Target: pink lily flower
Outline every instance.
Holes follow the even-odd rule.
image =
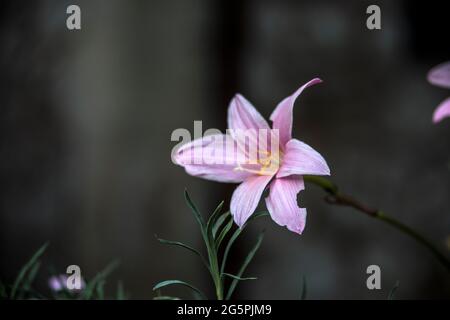
[[[445,88],[450,89],[450,61],[441,64],[431,69],[428,74],[427,78],[430,83],[436,86]],[[435,110],[433,114],[433,122],[436,123],[440,122],[443,118],[450,117],[450,97],[442,102]]]
[[[266,121],[247,99],[238,93],[230,103],[228,111],[228,130],[231,134],[208,136],[198,139],[184,145],[175,153],[174,160],[178,165],[183,166],[188,174],[210,180],[224,182],[241,183],[234,192],[231,200],[230,211],[236,224],[241,227],[254,212],[260,200],[265,189],[269,186],[270,192],[265,200],[267,208],[273,220],[281,226],[285,226],[291,231],[300,234],[304,231],[306,216],[306,209],[298,207],[296,194],[305,189],[303,175],[330,175],[330,169],[322,156],[307,144],[291,137],[293,120],[293,108],[296,100],[306,87],[322,82],[319,78],[315,78],[298,89],[295,93],[281,101],[273,112],[270,118],[273,124],[272,130]],[[256,145],[257,155],[253,162],[248,160],[249,146]],[[251,132],[247,136],[248,140],[242,145],[239,131]],[[227,142],[231,140],[238,143],[238,147],[227,148]],[[269,132],[268,136],[256,136],[257,132]]]

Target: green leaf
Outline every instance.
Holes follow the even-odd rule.
[[[213,228],[217,219],[217,217],[221,211],[224,203],[224,201],[222,201],[217,207],[209,218],[207,224],[207,229],[206,227],[208,237],[209,237],[212,242],[213,240]]]
[[[203,234],[203,238],[205,243],[208,254],[210,270],[211,275],[213,279],[216,289],[216,293],[219,300],[222,294],[221,291],[221,280],[219,270],[219,264],[217,256],[217,252],[214,239],[213,232],[213,227],[216,221],[216,220],[222,209],[224,202],[222,201],[217,207],[212,214],[208,220],[205,234]]]
[[[34,281],[40,268],[41,264],[40,262],[37,262],[33,267],[28,274],[26,281],[26,283],[28,286],[32,286],[31,285]]]
[[[204,220],[194,204],[190,198],[190,197],[186,189],[185,194],[186,201],[188,205],[192,210],[201,230],[202,237],[206,246],[207,251],[208,255],[209,266],[209,270],[214,282],[218,296],[221,296],[221,289],[220,276],[218,263],[217,258],[217,253],[215,249],[214,240],[212,234],[212,228],[217,215],[220,211],[223,205],[223,202],[219,205],[211,216],[208,220],[208,225],[205,226]]]
[[[246,269],[249,264],[255,255],[261,244],[263,239],[264,235],[265,234],[261,233],[259,235],[256,243],[247,256],[244,261],[236,276],[241,278]],[[234,279],[230,285],[226,296],[226,300],[230,299],[238,283],[238,280]]]
[[[220,228],[225,221],[230,215],[230,213],[231,212],[227,211],[219,217],[213,227],[213,237],[216,238],[216,236]]]
[[[218,252],[221,243],[226,236],[230,230],[233,224],[233,219],[230,219],[229,221],[221,231],[219,235],[215,241],[215,244]]]
[[[115,269],[116,269],[119,263],[115,261],[111,263],[100,272],[87,284],[85,289],[82,292],[81,299],[88,300],[92,298],[93,298],[94,293],[99,293],[97,287],[98,285],[103,286],[104,282],[104,281],[109,274]]]
[[[177,297],[167,296],[156,296],[158,297],[154,297],[153,300],[179,300],[181,299]]]
[[[102,300],[104,299],[104,290],[105,280],[103,279],[99,281],[97,286],[96,287],[97,299]]]
[[[397,290],[399,286],[399,281],[397,280],[394,286],[390,291],[388,295],[388,300],[394,300],[394,297]]]
[[[167,240],[159,238],[155,235],[158,241],[162,243],[163,244],[169,245],[176,246],[186,249],[192,252],[198,256],[202,261],[202,262],[206,267],[209,271],[209,266],[204,257],[195,249],[190,246],[183,243],[182,242]]]
[[[44,253],[48,246],[48,243],[46,243],[41,247],[39,248],[28,262],[23,266],[14,282],[12,289],[10,298],[13,299],[15,298],[19,286],[24,279],[28,271],[33,268],[33,267],[41,256]]]
[[[307,294],[307,285],[306,278],[304,275],[302,278],[302,289],[300,297],[300,300],[306,300]]]
[[[125,300],[126,298],[126,296],[124,290],[122,281],[118,281],[116,297],[117,300]]]
[[[18,296],[17,294],[18,299],[23,299],[25,294],[30,292],[33,291],[32,288],[32,284],[40,268],[41,264],[38,260],[31,268],[31,269],[28,273],[28,274],[24,280],[22,285],[20,289],[18,291]]]
[[[202,295],[201,295],[195,291],[192,291],[192,293],[195,301],[196,300],[205,300]]]
[[[192,285],[186,282],[179,280],[167,280],[160,282],[153,287],[153,291],[155,291],[164,287],[174,285],[180,285],[185,286],[189,288],[199,294],[203,299],[207,300],[205,295],[198,289]]]
[[[205,227],[205,223],[203,219],[203,218],[195,205],[192,201],[186,188],[185,190],[185,199],[188,205],[192,211],[197,221],[201,228],[202,232],[204,232]]]
[[[241,233],[248,224],[252,221],[260,217],[267,216],[270,214],[266,211],[262,211],[253,214],[241,228],[236,229],[236,230],[233,234],[229,240],[224,252],[220,272],[224,274],[227,259],[232,246]]]
[[[253,280],[257,280],[257,277],[239,277],[235,275],[227,273],[222,273],[222,276],[226,276],[239,281]]]

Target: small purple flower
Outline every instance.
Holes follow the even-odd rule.
[[[64,274],[60,274],[62,275],[58,275],[50,277],[48,281],[49,288],[54,292],[56,293],[64,290],[77,292],[83,290],[85,287],[85,283],[83,279],[81,279],[81,287],[78,291],[78,289],[70,289],[67,287],[67,283],[68,277]]]

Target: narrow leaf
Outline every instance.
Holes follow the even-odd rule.
[[[215,244],[218,252],[221,243],[226,236],[230,230],[233,224],[233,219],[230,219],[229,221],[221,231],[215,242]]]
[[[11,299],[14,299],[19,286],[25,277],[27,273],[33,266],[38,260],[48,247],[48,243],[46,243],[41,247],[39,248],[28,262],[23,266],[14,282],[11,293]]]
[[[104,300],[104,289],[105,281],[103,278],[102,280],[98,282],[98,284],[96,288],[97,298],[99,300]]]
[[[219,266],[217,256],[217,252],[214,239],[212,230],[216,220],[222,209],[224,202],[222,201],[215,210],[208,220],[206,228],[205,233],[202,234],[206,247],[208,255],[210,269],[209,269],[214,282],[216,287],[220,286],[220,279]]]
[[[125,300],[126,298],[126,296],[124,290],[122,281],[120,281],[118,282],[116,298],[118,300]]]
[[[209,218],[207,224],[207,234],[210,239],[213,240],[213,226],[214,226],[217,219],[217,217],[221,211],[224,203],[224,201],[222,201],[217,207]]]
[[[222,273],[222,276],[226,276],[236,280],[239,281],[253,280],[257,280],[257,277],[239,277],[235,275],[227,273]]]
[[[263,233],[260,233],[258,237],[257,241],[255,245],[250,251],[246,258],[245,258],[244,262],[239,270],[237,274],[237,277],[242,277],[243,274],[259,248],[262,242],[264,235]],[[231,283],[226,296],[226,300],[230,299],[238,283],[238,280],[234,279]]]
[[[394,300],[394,297],[397,290],[399,286],[399,281],[397,280],[394,286],[390,291],[388,295],[388,300]]]
[[[153,291],[155,291],[164,287],[174,285],[180,285],[185,286],[198,293],[203,299],[207,300],[205,295],[198,289],[192,285],[186,282],[178,280],[165,280],[167,281],[163,281],[157,284],[153,287]]]
[[[213,236],[215,239],[220,228],[228,217],[230,216],[230,212],[228,211],[227,211],[219,217],[213,227]]]
[[[31,269],[28,273],[28,274],[24,280],[22,285],[20,289],[18,291],[18,296],[17,294],[18,299],[23,299],[25,294],[30,292],[31,290],[32,292],[32,284],[40,268],[41,264],[38,260],[31,268]]]
[[[91,299],[96,291],[98,286],[113,270],[117,268],[119,262],[115,261],[111,263],[95,276],[86,286],[86,288],[82,291],[82,295],[81,298],[87,300]]]
[[[202,261],[202,262],[206,267],[209,271],[209,266],[204,257],[195,249],[190,246],[183,243],[182,242],[167,240],[159,238],[155,235],[158,241],[162,243],[163,244],[169,245],[176,246],[186,249],[197,255]]]
[[[167,296],[156,296],[158,297],[154,297],[153,300],[179,300],[181,299],[177,297]]]
[[[192,293],[195,301],[196,300],[205,300],[202,295],[201,295],[195,291],[192,291]]]
[[[195,217],[203,232],[205,225],[203,218],[195,205],[192,201],[186,188],[185,190],[185,199],[188,205],[192,211]]]
[[[29,272],[26,280],[26,284],[27,286],[31,286],[31,285],[34,281],[40,268],[41,264],[40,262],[37,262],[33,267],[30,272]]]
[[[241,228],[236,229],[236,230],[233,234],[229,240],[224,252],[220,272],[224,274],[227,259],[230,251],[233,244],[247,225],[253,220],[258,218],[260,217],[267,216],[270,214],[266,211],[261,211],[263,212],[258,212],[253,214]]]

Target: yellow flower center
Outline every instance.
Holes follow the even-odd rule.
[[[276,174],[280,166],[283,154],[280,150],[273,153],[269,151],[263,150],[258,150],[258,157],[257,161],[245,161],[243,164],[239,163],[237,167],[233,169],[236,171],[243,171],[251,173],[258,175],[264,175],[271,176]],[[249,168],[244,166],[252,166],[257,168]]]

